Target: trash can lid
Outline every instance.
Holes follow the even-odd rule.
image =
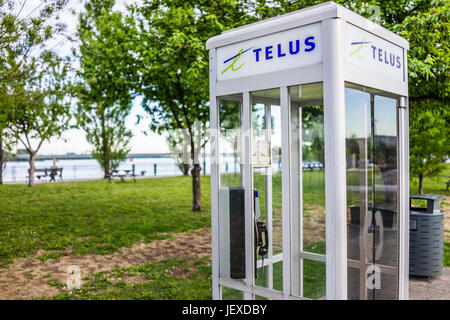
[[[409,198],[414,199],[418,199],[435,200],[443,200],[444,198],[443,196],[431,194],[414,194],[409,196],[411,197]]]

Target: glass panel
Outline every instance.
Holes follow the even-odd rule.
[[[219,275],[223,278],[231,278],[241,281],[245,276],[245,232],[244,193],[241,182],[241,95],[222,97],[219,100],[219,149],[220,179],[219,202]]]
[[[307,84],[289,87],[291,127],[291,176],[292,210],[291,229],[293,242],[292,247],[293,252],[292,259],[292,294],[307,297],[319,298],[323,296],[322,292],[324,287],[324,274],[311,272],[320,265],[326,265],[322,263],[300,259],[300,252],[311,252],[325,255],[325,185],[324,162],[324,136],[323,113],[323,88],[322,83]]]
[[[303,212],[303,251],[325,254],[325,183],[324,160],[324,137],[323,114],[323,105],[304,107],[301,109],[302,121],[302,170],[303,202],[302,206]]]
[[[348,299],[397,299],[398,284],[397,199],[397,100],[379,95],[379,91],[360,87],[353,85],[347,85],[346,92],[346,141],[347,177],[348,267]]]
[[[380,280],[380,288],[375,288],[375,299],[396,299],[398,290],[398,243],[397,238],[398,234],[397,223],[397,125],[397,103],[396,99],[375,95],[374,100],[374,123],[373,128],[374,136],[373,147],[374,183],[374,207],[373,211],[376,224],[375,241],[375,263],[380,266],[381,275]]]
[[[261,247],[257,246],[255,254],[257,258],[257,266],[255,284],[261,286],[277,290],[281,290],[282,278],[282,263],[278,263],[276,268],[273,262],[274,255],[281,254],[282,250],[281,209],[281,134],[280,111],[280,89],[271,89],[251,93],[252,111],[252,150],[253,184],[254,188],[257,192],[258,200],[255,204],[255,222],[263,222],[268,232],[268,240],[267,252],[263,257]]]
[[[273,223],[272,229],[273,255],[282,254],[282,187],[281,148],[281,110],[280,106],[271,106],[272,124],[271,138],[272,148],[272,215]]]
[[[303,287],[303,296],[307,298],[314,299],[324,299],[326,294],[326,265],[322,262],[305,259],[303,259],[304,284]]]
[[[222,286],[222,300],[242,300],[243,298],[243,292],[241,291],[226,287]]]
[[[371,141],[370,129],[371,125],[371,115],[370,108],[371,100],[370,93],[348,88],[345,89],[346,112],[346,126],[347,200],[347,253],[349,261],[348,276],[348,299],[365,299],[369,298],[367,288],[365,283],[366,279],[365,271],[368,263],[372,261],[370,253],[368,256],[368,243],[363,242],[368,240],[369,234],[367,216],[368,218],[368,180],[371,176],[369,172],[371,168],[368,163],[368,152]]]
[[[283,289],[283,263],[281,262],[277,262],[273,264],[273,289],[278,291],[282,291]],[[268,276],[268,266],[265,266],[264,269],[260,268],[258,270],[259,277],[255,280],[255,284],[262,287],[269,287],[267,274]]]
[[[241,107],[240,96],[235,97],[223,98],[219,99],[219,137],[220,159],[220,179],[221,187],[241,187],[241,166],[240,162],[241,154],[241,141],[240,137],[241,133]]]

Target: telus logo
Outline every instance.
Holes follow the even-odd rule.
[[[401,57],[393,53],[389,52],[385,49],[377,47],[371,42],[366,41],[363,39],[362,41],[356,42],[351,43],[352,46],[357,46],[356,49],[349,54],[351,56],[355,56],[361,60],[367,57],[371,51],[366,49],[371,43],[370,47],[372,50],[372,59],[380,63],[388,64],[392,67],[396,67],[397,69],[401,69]]]
[[[258,47],[256,48],[252,47],[245,49],[241,49],[234,55],[223,62],[226,66],[221,73],[222,74],[230,70],[233,71],[238,71],[246,64],[247,60],[243,61],[239,59],[252,48],[252,58],[255,63],[276,59],[281,59],[287,56],[294,56],[299,54],[302,52],[310,52],[315,50],[316,46],[314,36],[308,36],[302,43],[300,39],[293,40],[283,43],[279,43],[262,47]]]
[[[281,43],[274,45],[267,46],[263,48],[257,48],[252,51],[255,55],[255,61],[258,62],[263,59],[266,60],[270,60],[276,58],[280,58],[284,57],[289,54],[290,55],[295,55],[300,53],[301,49],[300,40],[296,40],[290,41],[283,46]],[[314,50],[316,46],[314,40],[314,36],[309,36],[304,41],[304,47],[303,52],[309,52]]]

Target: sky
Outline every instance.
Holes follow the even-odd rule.
[[[131,153],[164,153],[169,152],[166,142],[165,137],[154,133],[149,130],[149,116],[143,109],[140,104],[142,98],[138,98],[133,101],[131,113],[126,120],[126,125],[133,133],[133,137],[130,143]],[[39,154],[56,155],[70,153],[90,153],[92,149],[91,145],[87,142],[83,131],[79,129],[72,129],[65,132],[61,138],[54,138],[42,145]],[[75,34],[77,25],[77,16],[71,12],[79,13],[83,9],[85,0],[69,0],[68,5],[59,13],[59,20],[65,23],[67,27],[66,33],[73,35]],[[17,0],[16,9],[18,13],[23,3],[23,8],[20,12],[20,18],[32,17],[38,13],[39,9],[43,7],[42,0]],[[70,55],[73,44],[61,36],[53,40],[49,43],[49,47],[56,51],[61,55]],[[138,0],[116,0],[116,4],[113,10],[125,10],[125,4],[137,3]],[[136,125],[137,115],[146,116]],[[143,133],[146,131],[147,135]]]

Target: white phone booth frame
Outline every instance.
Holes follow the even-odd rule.
[[[241,130],[251,130],[251,103],[250,92],[280,87],[281,120],[283,124],[281,135],[282,147],[282,190],[290,190],[290,171],[292,158],[289,138],[290,122],[288,86],[323,82],[325,165],[326,256],[323,260],[326,264],[326,299],[347,299],[347,219],[346,186],[345,84],[350,83],[387,92],[398,97],[397,114],[397,173],[398,189],[397,194],[398,226],[398,299],[408,299],[409,171],[408,96],[407,51],[410,47],[406,40],[369,20],[333,2],[329,2],[227,31],[208,40],[206,46],[209,51],[210,79],[211,172],[212,256],[212,299],[222,299],[222,286],[242,291],[244,299],[254,299],[255,295],[273,299],[302,299],[292,294],[291,252],[292,248],[290,219],[293,196],[292,192],[282,192],[283,276],[283,292],[256,286],[254,281],[253,254],[247,254],[245,258],[247,268],[244,281],[237,281],[220,277],[219,268],[220,260],[219,221],[220,157],[218,143],[219,114],[218,97],[236,94],[242,94],[242,117]],[[312,32],[318,31],[315,44],[321,53],[299,65],[281,65],[265,69],[264,65],[255,66],[250,63],[227,78],[221,72],[224,65],[222,59],[234,51],[238,54],[241,45],[275,37],[283,38],[282,32],[302,32],[303,28],[311,28]],[[399,56],[401,68],[393,68],[392,73],[385,65],[369,63],[371,59],[358,59],[348,54],[351,43],[364,42],[360,37],[370,39],[379,46],[387,47]],[[251,163],[252,143],[246,135],[243,145],[242,185],[247,199],[252,199],[252,167]],[[254,252],[252,219],[247,219],[245,223],[245,252]],[[252,201],[245,201],[245,217],[252,217]],[[378,49],[369,49],[369,55],[373,55],[374,60],[382,59]]]

